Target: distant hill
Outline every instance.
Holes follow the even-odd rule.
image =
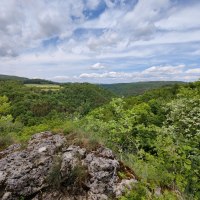
[[[60,84],[49,80],[39,79],[27,79],[23,81],[25,85],[26,84]]]
[[[165,86],[177,84],[182,84],[185,82],[175,81],[151,81],[149,82],[144,82],[126,83],[108,84],[100,84],[101,87],[105,89],[109,90],[117,95],[122,96],[131,96],[141,94],[145,92],[146,91],[153,89],[159,88]]]
[[[0,73],[0,80],[16,80],[23,81],[28,80],[28,78],[15,76],[7,75],[1,75]]]
[[[6,75],[0,75],[0,80],[12,80],[21,81],[25,84],[59,84],[57,83],[49,80],[39,79],[31,79],[23,77],[16,76]]]
[[[143,82],[127,83],[107,84],[101,84],[97,86],[101,86],[100,87],[107,90],[118,96],[132,96],[142,94],[146,91],[153,89],[159,88],[165,86],[177,84],[182,84],[185,82],[175,81],[152,81],[148,82]],[[68,83],[59,83],[48,80],[42,79],[31,79],[23,77],[14,76],[6,75],[0,75],[0,81],[3,80],[14,80],[21,81],[25,84],[36,84],[40,85],[44,84],[61,85],[65,85]]]

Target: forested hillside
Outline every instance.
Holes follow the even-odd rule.
[[[183,85],[178,84],[148,91],[141,95],[124,98],[118,98],[114,94],[95,85],[85,83],[81,84],[65,84],[57,90],[43,90],[37,87],[28,87],[20,81],[0,81],[0,148],[3,149],[13,143],[22,143],[25,145],[30,136],[35,133],[49,130],[55,133],[62,133],[68,137],[68,140],[77,144],[85,145],[86,141],[80,142],[83,135],[90,141],[90,145],[96,145],[100,143],[109,147],[113,150],[120,160],[127,164],[135,174],[139,180],[137,184],[134,184],[132,190],[123,196],[120,200],[130,200],[157,199],[161,200],[192,199],[196,200],[200,199],[200,169],[199,171],[200,162],[200,82],[189,83]],[[123,178],[128,175],[123,173],[118,174]]]
[[[163,88],[147,92],[143,95],[129,98],[118,98],[114,99],[108,104],[100,108],[93,110],[90,114],[85,117],[84,126],[86,130],[98,135],[101,139],[106,137],[106,144],[114,149],[118,153],[122,160],[126,161],[140,178],[141,182],[134,188],[132,192],[122,199],[157,199],[157,197],[148,193],[156,190],[158,185],[162,188],[163,196],[161,199],[200,199],[200,158],[200,106],[200,82],[186,84],[185,86],[177,85],[171,87]]]
[[[150,90],[159,88],[164,86],[168,86],[176,84],[183,84],[183,82],[173,81],[152,81],[148,82],[143,82],[129,83],[125,83],[107,84],[100,84],[100,86],[104,88],[109,90],[117,95],[122,96],[126,96],[124,97],[130,96],[142,94],[147,91]]]
[[[0,81],[4,80],[8,80],[21,81],[25,84],[59,84],[52,81],[43,79],[39,79],[35,78],[36,79],[31,79],[23,77],[8,75],[4,75],[0,74]]]
[[[23,81],[28,80],[28,78],[15,76],[8,75],[4,75],[0,74],[0,80],[14,80]]]
[[[82,116],[86,114],[91,110],[97,107],[102,105],[110,100],[113,96],[113,94],[105,90],[94,85],[85,83],[81,84],[66,84],[61,87],[55,91],[50,89],[48,90],[44,90],[40,87],[36,87],[34,86],[28,87],[19,81],[0,81],[0,95],[5,97],[9,99],[11,107],[10,108],[10,114],[18,121],[28,126],[33,125],[40,124],[44,120],[54,118],[55,116],[59,118],[66,117],[78,116]]]

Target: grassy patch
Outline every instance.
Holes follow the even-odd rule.
[[[40,89],[44,91],[53,90],[51,91],[56,91],[61,89],[62,87],[60,85],[52,84],[25,84],[25,86],[30,87],[35,87]]]
[[[8,134],[4,135],[0,135],[0,151],[5,149],[6,148],[10,145],[14,143],[15,142],[14,139],[11,134]]]

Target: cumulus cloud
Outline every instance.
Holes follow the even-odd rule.
[[[157,30],[163,26],[170,28],[170,26],[164,25],[166,20],[170,22],[175,18],[181,19],[182,21],[178,20],[175,26],[183,26],[181,23],[186,19],[183,17],[184,9],[189,13],[193,13],[192,17],[187,21],[192,22],[197,26],[199,23],[196,16],[198,6],[190,6],[190,8],[184,8],[180,11],[176,10],[176,13],[172,12],[170,0],[162,0],[158,1],[152,0],[147,1],[143,0],[137,1],[132,0],[135,4],[130,3],[126,5],[133,5],[127,10],[122,6],[127,4],[125,0],[104,0],[104,2],[108,8],[98,17],[94,17],[94,19],[88,21],[83,12],[89,9],[96,9],[97,7],[103,0],[91,0],[85,1],[81,0],[77,0],[75,4],[73,0],[66,1],[62,0],[49,1],[47,4],[45,0],[37,1],[24,1],[2,0],[0,3],[1,7],[0,22],[1,31],[0,35],[5,37],[4,42],[1,46],[2,51],[1,55],[16,55],[20,53],[19,51],[25,49],[38,46],[42,40],[57,36],[64,39],[61,48],[63,48],[67,51],[69,51],[68,44],[71,39],[73,39],[73,32],[77,29],[83,27],[87,29],[106,29],[100,35],[96,35],[95,31],[85,36],[83,41],[78,40],[74,40],[74,45],[76,49],[80,49],[79,44],[83,42],[85,49],[89,48],[93,52],[113,51],[116,48],[123,50],[129,46],[133,45],[137,41],[148,41],[157,36]],[[85,52],[82,48],[81,53],[87,53],[87,51]],[[178,17],[175,15],[181,15]],[[175,35],[173,38],[177,38]]]
[[[84,0],[64,0],[42,0],[38,1],[32,0],[0,0],[0,73],[7,73],[12,72],[13,75],[31,76],[32,74],[40,71],[40,77],[53,77],[52,72],[58,70],[57,76],[65,74],[74,79],[78,78],[82,79],[87,77],[89,82],[94,77],[101,79],[127,79],[136,80],[159,78],[167,79],[178,78],[178,73],[183,77],[193,80],[199,72],[199,68],[193,69],[176,63],[186,63],[188,67],[191,64],[198,63],[200,48],[200,27],[199,16],[200,2],[196,0],[192,1],[150,0]],[[103,70],[103,73],[87,73],[87,69],[94,70]],[[110,72],[106,72],[105,66],[109,66]],[[97,63],[87,68],[92,63]],[[147,69],[147,66],[153,66]]]
[[[39,47],[41,41],[50,38],[54,36],[64,37],[69,36],[73,33],[74,28],[78,22],[84,21],[84,16],[82,12],[84,8],[82,0],[77,0],[75,5],[72,0],[66,1],[60,0],[62,1],[49,1],[48,4],[45,0],[37,1],[29,0],[31,1],[26,1],[0,0],[0,7],[0,45],[1,49],[0,56],[18,55],[22,52],[30,48]],[[72,16],[80,20],[73,23]]]
[[[188,74],[200,73],[200,71],[198,68],[194,69],[187,70],[187,67],[184,65],[170,66],[172,65],[168,65],[164,66],[153,66],[146,69],[142,71],[128,72],[119,72],[111,71],[113,72],[95,73],[85,73],[81,74],[76,78],[83,79],[114,79],[121,80],[124,82],[138,81],[153,80],[183,80],[187,81],[191,79],[196,79],[198,75],[188,76]]]
[[[106,72],[104,73],[84,73],[79,75],[78,77],[82,79],[83,78],[108,78],[117,79],[126,78],[130,78],[136,73],[132,73],[118,72]]]
[[[144,75],[151,75],[155,76],[166,75],[171,75],[178,74],[182,73],[184,68],[185,68],[185,65],[181,65],[175,66],[168,65],[166,66],[153,66],[149,68],[148,68],[141,72]]]
[[[127,47],[127,45],[139,39],[146,40],[150,39],[156,30],[154,24],[160,17],[160,11],[164,12],[168,8],[169,0],[165,0],[157,1],[153,0],[147,1],[141,0],[134,4],[135,6],[130,7],[128,11],[122,6],[127,5],[133,5],[123,0],[117,0],[113,1],[109,0],[88,0],[90,1],[77,0],[75,4],[73,0],[66,1],[62,0],[48,1],[48,4],[45,0],[37,1],[24,1],[2,0],[0,3],[0,25],[1,29],[0,34],[2,41],[0,45],[1,49],[1,56],[17,55],[29,48],[38,48],[42,41],[56,36],[64,40],[60,47],[70,52],[70,48],[67,48],[69,40],[73,38],[73,34],[75,30],[84,27],[87,29],[97,29],[102,28],[106,30],[99,36],[95,34],[95,32],[86,35],[83,42],[86,49],[89,48],[93,52],[97,52],[105,50],[111,51],[115,47],[123,49]],[[84,13],[88,9],[96,9],[100,3],[104,1],[104,2],[108,8],[100,16],[88,21]],[[75,40],[75,46],[80,49],[79,46],[80,40]]]
[[[89,67],[89,69],[94,70],[98,70],[105,69],[105,66],[100,63],[95,63],[95,64]]]
[[[200,72],[200,68],[192,68],[194,69],[190,69],[185,72],[188,74],[198,74],[199,76]]]

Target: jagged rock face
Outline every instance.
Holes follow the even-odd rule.
[[[118,171],[120,168],[120,163],[115,158],[111,150],[103,147],[96,148],[97,150],[88,152],[85,148],[73,145],[67,146],[65,137],[61,135],[55,135],[49,132],[43,132],[33,136],[29,142],[27,148],[21,150],[19,145],[13,145],[4,151],[0,153],[0,199],[5,200],[31,199],[34,200],[67,200],[78,199],[82,200],[86,199],[91,200],[99,200],[114,199],[122,194],[124,190],[137,180],[134,177],[122,180],[118,176]]]

